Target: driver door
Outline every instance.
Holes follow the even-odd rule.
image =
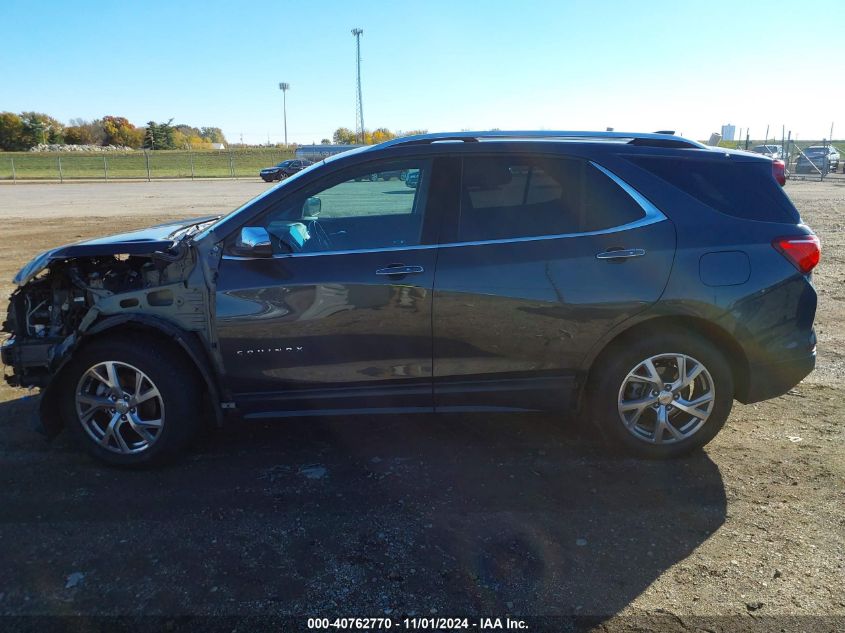
[[[410,159],[401,161],[381,161],[337,172],[284,199],[257,223],[269,233],[273,250],[272,257],[246,257],[233,254],[229,244],[220,266],[216,297],[217,327],[228,383],[239,407],[247,416],[271,416],[304,411],[321,412],[386,408],[429,410],[432,406],[432,294],[436,247],[427,236],[435,234],[425,214],[431,161]],[[396,180],[384,181],[376,174],[396,168],[419,172],[420,184],[415,190]]]

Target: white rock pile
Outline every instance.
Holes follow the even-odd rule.
[[[88,145],[52,144],[41,143],[29,149],[30,152],[119,152],[134,151],[132,147],[125,146],[107,145],[109,146]]]

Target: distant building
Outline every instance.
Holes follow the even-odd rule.
[[[721,126],[721,134],[722,140],[730,141],[734,141],[736,134],[736,130],[735,126],[731,124]]]
[[[302,158],[313,161],[319,161],[329,156],[360,147],[360,145],[355,145],[314,144],[298,146],[295,152],[295,158]]]
[[[222,143],[211,143],[211,148],[215,150],[222,150],[226,149],[225,145]]]

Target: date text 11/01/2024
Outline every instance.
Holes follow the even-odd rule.
[[[378,618],[307,618],[307,628],[313,630],[331,629],[340,630],[386,630],[394,628],[412,630],[431,630],[435,631],[444,630],[527,630],[529,625],[523,620],[510,618],[488,617],[483,617],[476,620],[468,618],[428,617],[408,617],[397,620],[387,617]]]

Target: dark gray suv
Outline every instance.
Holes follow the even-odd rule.
[[[67,426],[94,455],[112,463],[130,465],[161,459],[181,449],[205,422],[222,425],[226,413],[248,420],[291,416],[394,412],[504,412],[576,410],[580,422],[595,422],[611,442],[641,457],[673,457],[704,446],[726,422],[734,399],[748,404],[784,393],[814,369],[816,293],[810,279],[820,255],[820,243],[782,190],[783,163],[752,154],[712,148],[673,135],[578,132],[467,132],[409,137],[331,157],[296,174],[226,216],[188,221],[57,248],[39,255],[19,272],[4,329],[12,335],[1,350],[11,384],[42,387],[41,418],[50,434]],[[401,171],[414,186],[370,176]]]
[[[831,145],[825,146],[812,146],[805,149],[798,156],[796,164],[796,173],[802,174],[809,173],[820,174],[835,173],[839,166],[840,160],[840,155],[837,149]]]

